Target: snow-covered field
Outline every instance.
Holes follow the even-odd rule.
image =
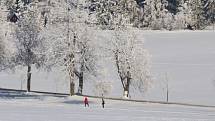
[[[76,96],[70,97],[51,95],[46,95],[31,93],[26,94],[21,92],[5,91],[0,90],[0,108],[1,106],[0,115],[0,121],[215,121],[215,108],[205,108],[184,106],[172,105],[153,104],[147,103],[137,103],[133,102],[119,101],[105,100],[106,104],[104,110],[101,106],[101,99],[89,98],[90,103],[90,107],[84,107],[83,102],[83,97]]]
[[[147,93],[150,99],[155,100],[159,98],[162,99],[162,96],[165,97],[166,78],[168,78],[169,88],[169,100],[173,102],[182,102],[200,104],[211,105],[215,105],[215,43],[215,31],[194,31],[196,32],[188,31],[177,31],[175,32],[147,32],[143,33],[145,40],[145,47],[148,48],[152,56],[152,71],[155,78],[155,84],[153,88]],[[160,88],[164,86],[164,90]],[[161,91],[158,91],[159,87]],[[163,92],[163,96],[161,92]]]
[[[206,105],[215,105],[215,46],[215,31],[175,31],[171,32],[165,31],[140,31],[138,35],[138,39],[144,40],[145,46],[149,51],[152,56],[152,73],[154,81],[150,89],[143,95],[136,94],[132,94],[132,99],[139,99],[161,101],[166,101],[166,80],[168,80],[169,90],[169,102],[177,102],[197,104]],[[32,90],[37,90],[57,92],[61,92],[68,93],[68,81],[63,78],[59,70],[49,73],[42,71],[37,71],[33,70],[32,79]],[[5,88],[26,89],[26,69],[15,72],[15,74],[7,73],[0,73],[0,87]],[[119,84],[113,84],[113,90],[109,96],[122,97],[122,88],[116,74],[115,75],[115,70],[110,62],[100,58],[100,61],[108,62],[103,67],[104,81],[111,81]],[[88,86],[91,82],[84,84],[87,86],[92,88],[84,89],[84,94],[90,94],[94,95],[93,91],[93,87]],[[108,35],[99,35],[104,37]]]

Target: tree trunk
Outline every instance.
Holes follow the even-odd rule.
[[[69,83],[70,89],[70,96],[71,96],[75,94],[75,89],[74,76],[73,67],[74,69],[74,64],[73,62],[72,67],[70,67],[69,72],[70,78],[69,76],[70,80],[70,85]]]
[[[27,76],[27,92],[30,92],[31,90],[31,67],[32,66],[28,65]]]
[[[78,93],[81,94],[82,94],[83,88],[83,72],[81,72],[78,78],[79,78],[79,84]]]
[[[118,50],[114,53],[115,55],[115,60],[117,69],[121,82],[121,83],[123,87],[124,88],[125,88],[124,83],[124,79],[122,75],[123,75],[120,70],[119,60],[118,53],[119,53]]]
[[[129,93],[127,89],[125,87],[124,89],[124,95],[123,93],[124,98],[129,98],[129,94],[127,93]]]
[[[131,77],[130,76],[130,72],[127,72],[127,76],[124,90],[124,96],[125,98],[129,98],[129,90]]]
[[[75,94],[74,90],[75,90],[74,87],[75,89],[75,85],[74,82],[70,81],[70,96],[71,96]]]
[[[126,86],[125,84],[124,92],[124,96],[125,98],[129,98],[129,88],[130,84],[127,82]],[[130,79],[129,80],[130,82]]]

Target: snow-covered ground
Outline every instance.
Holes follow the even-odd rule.
[[[134,93],[131,95],[133,99],[140,99],[162,101],[166,101],[166,80],[168,80],[169,90],[169,102],[177,102],[197,104],[208,105],[215,105],[215,45],[215,31],[175,31],[171,32],[165,31],[139,31],[138,35],[138,39],[145,41],[145,46],[149,51],[152,56],[152,73],[154,81],[150,89],[143,95],[141,95]],[[59,70],[55,70],[55,72],[48,73],[40,70],[38,71],[33,70],[32,79],[32,90],[37,90],[57,92],[68,92],[68,82],[62,75]],[[23,70],[18,71],[14,74],[8,73],[0,73],[0,87],[5,88],[26,89],[26,68]],[[104,65],[103,65],[101,70],[103,74],[103,81],[111,81],[118,84],[113,84],[112,90],[109,96],[113,96],[118,97],[122,96],[122,88],[118,79],[113,65],[110,60],[107,60],[100,58]],[[84,94],[93,94],[93,88],[90,82],[85,84],[84,90]],[[105,39],[108,35],[103,33],[99,35],[102,44],[105,45]]]
[[[21,92],[5,91],[0,90],[0,108],[1,106],[0,115],[0,121],[102,121],[163,121],[215,121],[215,108],[205,108],[184,106],[172,105],[168,105],[145,103],[140,103],[121,101],[105,100],[106,104],[104,110],[101,106],[101,99],[89,98],[90,107],[84,107],[83,102],[83,97],[75,96],[71,97],[51,95],[46,95],[31,93],[26,94]]]
[[[177,31],[175,32],[147,32],[143,33],[145,40],[145,47],[148,48],[152,56],[152,71],[155,78],[155,84],[152,90],[146,94],[151,98],[149,99],[156,100],[159,96],[162,100],[162,96],[165,97],[166,82],[166,78],[168,79],[169,91],[169,100],[173,102],[183,102],[190,103],[211,105],[215,105],[215,58],[215,31],[194,31],[196,32],[188,31]],[[161,87],[164,87],[164,91],[163,89],[160,88]],[[161,91],[158,91],[159,87]],[[161,94],[162,91],[164,95]]]

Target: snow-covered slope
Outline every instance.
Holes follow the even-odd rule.
[[[0,90],[0,108],[1,106],[0,115],[0,120],[3,121],[102,121],[163,121],[214,121],[215,117],[214,108],[205,108],[184,106],[155,104],[141,103],[118,101],[105,100],[106,104],[104,110],[101,106],[101,99],[89,98],[90,107],[84,107],[83,102],[83,97],[76,96],[70,97],[59,96],[47,95],[40,95],[33,93],[27,94],[19,92],[8,91],[4,91]]]
[[[173,32],[153,31],[139,31],[137,38],[145,42],[145,46],[149,51],[152,56],[152,73],[154,81],[151,87],[144,95],[134,93],[130,96],[135,99],[140,99],[162,101],[166,101],[166,81],[168,78],[169,94],[169,102],[179,102],[199,104],[208,105],[215,105],[215,59],[215,32],[211,31],[177,31]],[[51,91],[56,92],[68,92],[68,81],[64,78],[62,73],[60,73],[60,70],[56,70],[53,72],[49,73],[39,70],[41,71],[34,71],[32,75],[32,89],[35,90]],[[111,60],[105,59],[100,58],[101,69],[100,70],[103,75],[103,81],[110,81],[114,83],[112,89],[110,96],[118,97],[122,96],[122,88],[119,79],[115,73],[115,69],[112,65],[113,62]],[[19,71],[14,74],[8,73],[0,73],[0,87],[8,88],[25,89],[26,87],[26,70],[24,69]],[[85,94],[93,94],[92,80],[87,80],[90,81],[84,85],[89,87],[84,89]],[[98,36],[100,37],[101,41],[105,41],[105,36],[107,37],[109,35],[103,33]],[[103,44],[106,42],[100,42]]]

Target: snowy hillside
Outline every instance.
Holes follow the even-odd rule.
[[[214,121],[215,117],[214,113],[215,109],[213,108],[188,107],[184,106],[155,104],[141,103],[127,102],[117,101],[105,100],[106,104],[104,110],[101,106],[101,99],[97,99],[89,98],[90,107],[84,107],[83,102],[83,97],[76,96],[70,97],[59,96],[47,95],[41,95],[33,93],[27,94],[19,92],[7,91],[0,91],[0,108],[1,106],[0,115],[0,120],[5,121],[67,121],[74,121],[72,120],[81,121],[127,121]]]
[[[197,32],[187,31],[166,32],[158,31],[139,31],[137,36],[140,40],[145,42],[145,46],[149,51],[151,55],[151,68],[153,78],[153,82],[150,89],[146,92],[142,94],[131,92],[131,99],[139,99],[161,101],[166,101],[166,81],[168,78],[169,94],[169,102],[178,102],[198,104],[207,105],[215,105],[215,72],[215,49],[214,47],[215,43],[214,39],[215,37],[215,33],[212,31],[195,31]],[[64,74],[60,70],[56,70],[52,72],[48,73],[41,70],[37,71],[33,69],[32,80],[32,90],[36,90],[69,93],[68,79],[63,76]],[[100,70],[101,74],[99,79],[102,81],[107,81],[112,83],[112,89],[108,97],[122,97],[122,88],[118,77],[115,72],[115,68],[111,59],[100,57]],[[0,87],[5,88],[26,89],[26,68],[23,70],[18,71],[14,74],[1,72],[0,77]],[[84,85],[84,94],[96,95],[93,83],[94,83],[93,79],[88,79]],[[98,47],[101,43],[104,47],[107,42],[102,42],[106,39],[102,39],[102,41],[97,43]],[[107,34],[98,33],[100,38],[107,36]],[[101,50],[101,54],[104,50]]]

